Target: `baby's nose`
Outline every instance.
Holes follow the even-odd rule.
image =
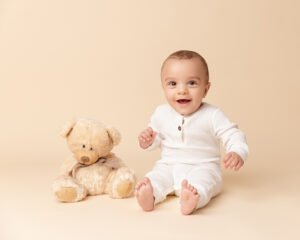
[[[88,163],[90,159],[88,159],[90,158],[86,156],[82,156],[80,160],[82,161],[80,162],[87,163]]]
[[[181,94],[186,94],[187,92],[187,88],[184,86],[180,86],[178,89],[178,93]]]

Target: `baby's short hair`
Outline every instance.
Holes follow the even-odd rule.
[[[204,69],[206,72],[207,77],[207,81],[209,81],[209,72],[207,63],[205,59],[198,53],[194,51],[186,50],[179,50],[169,55],[165,60],[162,65],[161,70],[162,71],[164,67],[167,60],[172,59],[178,59],[180,60],[185,59],[189,59],[198,58],[201,62],[203,65]]]

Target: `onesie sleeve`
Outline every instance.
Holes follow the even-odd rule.
[[[212,118],[212,122],[215,135],[223,144],[225,149],[226,153],[230,152],[234,152],[238,154],[244,161],[248,158],[249,149],[246,141],[246,137],[244,133],[238,128],[237,124],[230,121],[221,110],[217,109],[214,113]]]
[[[150,127],[157,133],[155,138],[152,144],[145,150],[150,151],[156,149],[161,146],[161,138],[159,132],[161,131],[159,131],[161,123],[159,120],[160,118],[161,120],[160,116],[161,114],[160,107],[157,107],[152,116],[151,115],[150,123],[147,125]]]

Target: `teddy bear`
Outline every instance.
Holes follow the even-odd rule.
[[[113,153],[111,151],[115,145],[119,144],[121,136],[118,130],[112,126],[107,126],[100,122],[95,120],[84,118],[68,122],[64,128],[61,135],[66,138],[67,144],[72,155],[64,161],[61,167],[60,174],[53,184],[53,191],[58,201],[63,202],[77,202],[82,200],[89,195],[94,195],[107,194],[112,198],[120,199],[130,197],[133,193],[136,181],[136,178],[133,170],[125,166],[124,162]]]

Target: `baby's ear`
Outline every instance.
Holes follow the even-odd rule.
[[[205,89],[204,98],[206,96],[209,89],[210,89],[211,84],[212,83],[208,82]]]
[[[109,126],[107,127],[106,128],[106,129],[110,138],[111,138],[113,145],[115,145],[119,144],[119,143],[121,139],[121,135],[119,131],[116,128]]]
[[[67,122],[63,128],[60,135],[65,138],[67,138],[73,129],[76,124],[77,121],[73,120],[72,120],[68,122]]]

